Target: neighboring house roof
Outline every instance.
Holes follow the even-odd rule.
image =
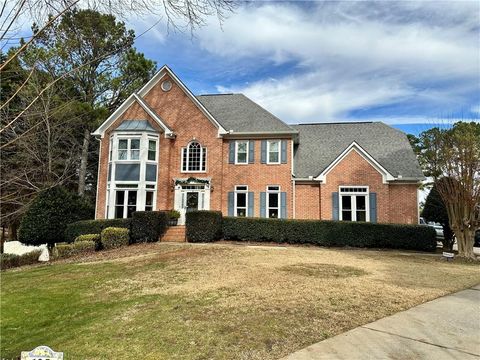
[[[238,133],[295,133],[296,131],[266,110],[242,94],[218,94],[214,95],[201,95],[196,97],[224,128],[227,131],[233,130],[233,134]]]
[[[148,120],[125,120],[114,130],[119,131],[147,131],[156,132],[156,131],[151,125]]]
[[[423,179],[424,177],[414,153],[408,140],[406,134],[380,122],[372,122],[358,123],[346,122],[344,123],[326,123],[293,125],[292,127],[299,131],[299,145],[295,148],[294,163],[294,173],[296,178],[306,178],[310,176],[317,177],[349,147],[352,143],[356,143],[394,177],[400,176],[404,179]]]

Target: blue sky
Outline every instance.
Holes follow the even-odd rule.
[[[266,1],[241,4],[221,25],[215,17],[207,19],[207,25],[195,31],[193,38],[189,33],[168,32],[165,25],[161,23],[138,39],[135,47],[160,65],[168,64],[195,94],[242,92],[288,123],[347,121],[383,121],[398,127],[407,132],[419,133],[434,124],[463,119],[480,119],[480,1],[413,1],[279,2]],[[153,16],[141,17],[128,17],[127,25],[139,34],[159,20]]]

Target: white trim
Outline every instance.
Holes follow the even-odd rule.
[[[281,186],[279,185],[267,185],[266,190],[266,218],[270,218],[269,215],[269,208],[270,210],[269,201],[269,194],[277,194],[278,198],[277,199],[277,207],[272,207],[272,209],[277,209],[277,219],[281,219]],[[269,187],[275,187],[273,186],[278,187],[278,190],[269,190]]]
[[[249,163],[249,146],[250,141],[248,140],[235,140],[235,159],[234,164],[237,165],[248,165]],[[246,161],[244,162],[238,162],[238,145],[240,142],[245,143],[246,143]]]
[[[145,112],[152,117],[165,132],[165,137],[172,137],[174,134],[172,130],[160,119],[160,117],[147,106],[143,99],[140,98],[137,94],[133,93],[91,134],[94,136],[99,136],[103,138],[106,131],[124,112],[128,110],[128,109],[134,102],[138,102]]]
[[[356,216],[357,209],[356,204],[356,200],[357,196],[365,196],[365,216],[366,222],[370,222],[370,216],[369,195],[370,193],[369,186],[349,185],[342,185],[338,187],[339,213],[339,220],[343,222],[343,218],[342,197],[347,196],[351,197],[351,209],[350,209],[352,217],[351,221],[357,221]],[[356,188],[367,189],[363,192],[357,191],[349,192],[341,191],[342,188]]]
[[[173,81],[179,86],[190,99],[202,112],[218,129],[218,136],[228,133],[213,116],[201,103],[168,66],[164,65],[141,89],[137,92],[139,96],[144,97],[167,73]]]
[[[281,164],[281,147],[282,143],[281,140],[277,139],[273,139],[271,140],[267,140],[267,150],[266,148],[267,153],[266,156],[267,154],[266,164],[274,164],[276,165]],[[270,146],[271,142],[277,142],[278,144],[278,161],[274,162],[270,161]]]
[[[326,183],[326,177],[329,172],[348,155],[351,151],[355,151],[374,167],[382,176],[383,183],[385,184],[389,181],[395,180],[395,177],[392,175],[383,167],[371,156],[359,145],[354,141],[335,159],[331,162],[329,166],[323,171],[314,179]]]
[[[245,200],[246,198],[245,205],[245,217],[248,217],[249,201],[248,197],[249,198],[248,194],[249,192],[248,185],[235,185],[234,190],[234,217],[238,217],[237,212],[237,195],[240,194],[245,194]],[[244,190],[240,190],[236,189],[239,187],[246,187],[246,189]]]

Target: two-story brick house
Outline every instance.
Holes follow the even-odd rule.
[[[361,123],[313,124],[289,126],[243,95],[239,94],[210,95],[194,96],[168,67],[164,66],[146,85],[127,99],[94,133],[100,141],[100,154],[96,208],[96,218],[129,217],[133,211],[175,209],[181,212],[180,224],[184,223],[185,211],[200,209],[221,210],[225,215],[281,218],[320,219],[402,223],[418,223],[417,188],[423,176],[405,134],[379,122]]]

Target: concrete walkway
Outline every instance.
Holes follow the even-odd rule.
[[[310,346],[284,358],[286,360],[327,359],[352,359],[356,360],[371,359],[438,359],[480,359],[480,284],[475,287],[440,298],[360,327]]]

